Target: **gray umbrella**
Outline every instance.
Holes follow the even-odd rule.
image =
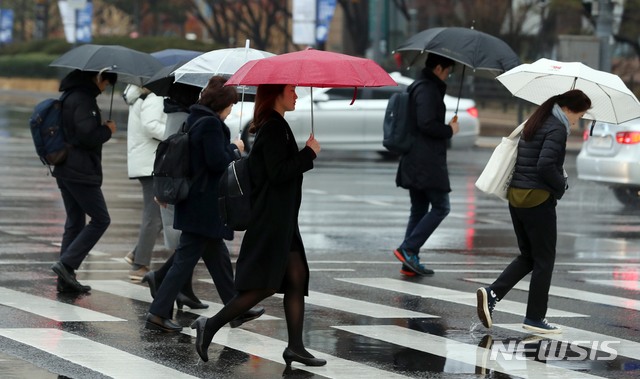
[[[83,71],[93,71],[98,72],[105,69],[111,72],[118,74],[118,80],[127,83],[142,86],[143,82],[163,67],[162,63],[149,54],[132,49],[117,45],[102,45],[87,44],[76,47],[64,54],[52,62],[49,66],[54,67],[60,67],[74,69],[79,69]]]
[[[424,30],[412,36],[393,51],[399,53],[408,65],[423,64],[428,53],[434,53],[451,59],[463,65],[462,78],[464,75],[466,66],[474,70],[486,71],[494,77],[519,65],[520,61],[517,55],[508,44],[498,38],[471,28],[453,27],[439,27]]]

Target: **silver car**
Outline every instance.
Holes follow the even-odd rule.
[[[596,123],[590,137],[587,129],[584,142],[577,158],[577,171],[579,179],[596,182],[610,186],[616,198],[624,205],[635,207],[640,206],[640,120],[632,120],[621,124]]]
[[[289,123],[299,144],[303,145],[311,132],[311,110],[313,106],[313,119],[315,136],[325,150],[375,151],[385,155],[389,154],[382,145],[383,135],[383,120],[388,100],[393,93],[404,90],[413,82],[412,78],[402,76],[398,73],[391,73],[398,86],[358,88],[356,101],[351,104],[354,93],[354,88],[313,88],[313,100],[311,100],[309,88],[299,88],[299,97],[296,102],[296,109],[284,115]],[[458,119],[461,131],[452,138],[452,148],[466,148],[474,146],[479,134],[478,112],[474,100],[462,98],[459,105]],[[250,146],[251,140],[247,127],[253,115],[254,103],[246,101],[233,106],[232,112],[225,121],[233,133],[241,129],[245,145]],[[449,121],[454,115],[457,98],[446,95],[444,100],[447,107],[446,121]]]

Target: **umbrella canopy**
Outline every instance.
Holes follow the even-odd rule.
[[[117,45],[103,45],[85,44],[77,47],[64,54],[52,62],[49,66],[75,69],[79,69],[83,71],[93,71],[98,72],[105,69],[118,74],[118,80],[127,83],[142,86],[143,82],[164,66],[155,58],[149,54],[132,49]]]
[[[387,72],[372,60],[338,53],[310,49],[279,55],[255,61],[250,61],[240,68],[229,80],[226,85],[247,85],[256,86],[262,84],[289,84],[308,87],[369,87],[397,85]]]
[[[579,62],[562,62],[543,58],[533,63],[519,65],[496,78],[515,96],[539,105],[551,97],[565,92],[572,89],[580,89],[592,100],[592,107],[583,118],[617,124],[640,117],[640,103],[636,97],[618,76],[610,73],[593,69]]]
[[[184,83],[204,88],[212,76],[217,75],[229,77],[235,73],[242,65],[251,60],[257,60],[275,55],[268,52],[247,47],[240,47],[238,48],[231,48],[214,50],[203,54],[191,60],[173,72],[176,82]]]
[[[201,51],[197,51],[181,49],[165,49],[158,51],[150,53],[154,58],[158,59],[164,66],[169,66],[174,65],[180,62],[186,62],[204,53]]]
[[[146,80],[142,85],[147,88],[159,96],[168,96],[170,87],[174,83],[175,79],[172,72],[186,63],[187,62],[183,61],[164,67],[159,70],[150,78]]]
[[[488,34],[471,28],[453,27],[439,27],[424,30],[412,36],[393,51],[398,52],[408,61],[410,66],[418,62],[424,62],[428,53],[434,53],[451,59],[475,70],[487,70],[494,76],[506,71],[521,63],[517,55],[503,40]]]
[[[396,86],[398,85],[385,70],[372,60],[347,55],[308,48],[304,50],[247,62],[229,79],[225,85],[242,85],[257,86],[261,84],[288,84],[306,87],[363,87]],[[311,133],[314,134],[313,107],[311,107]],[[313,90],[309,99],[313,102]],[[356,90],[351,103],[356,99]]]

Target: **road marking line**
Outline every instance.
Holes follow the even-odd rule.
[[[150,303],[152,300],[147,286],[127,282],[120,280],[86,280],[82,282],[93,287],[93,290],[96,290],[118,296],[133,299],[138,301]],[[209,305],[209,309],[189,309],[188,311],[192,313],[207,317],[213,317],[224,305],[204,300],[200,300],[204,303]],[[261,317],[254,321],[279,320],[280,318],[263,314]]]
[[[119,321],[126,321],[126,320],[88,309],[79,306],[68,304],[34,295],[9,289],[0,286],[0,304],[11,307],[46,318],[61,322],[91,322],[106,321],[110,322]]]
[[[640,283],[636,280],[605,280],[587,279],[586,282],[601,285],[614,287],[623,289],[627,290],[631,290],[640,291]]]
[[[614,350],[620,355],[640,361],[640,343],[612,336],[570,327],[553,323],[562,329],[562,334],[542,334],[534,333],[544,339],[551,339],[560,341],[575,342],[577,345],[588,348],[592,348],[592,341],[615,341],[620,343],[612,344],[609,347]],[[522,333],[530,334],[533,332],[522,329],[522,324],[494,324],[494,326]]]
[[[152,378],[195,378],[195,377],[120,350],[61,330],[48,328],[42,329],[14,328],[10,329],[0,329],[0,335],[56,356],[109,377],[122,378],[141,376]]]
[[[465,292],[427,285],[401,280],[386,278],[334,278],[337,280],[355,284],[418,296],[425,298],[430,298],[459,304],[476,307],[476,296],[475,292]],[[526,304],[507,300],[501,300],[499,306],[496,311],[520,315],[526,314]],[[549,309],[547,313],[547,317],[590,317],[587,315],[553,309]]]
[[[446,358],[448,362],[452,360],[465,363],[472,366],[481,367],[513,376],[524,378],[565,378],[569,377],[573,379],[584,378],[599,378],[599,377],[571,370],[532,360],[507,360],[498,353],[494,360],[488,359],[490,350],[473,345],[459,342],[446,338],[393,325],[376,325],[374,326],[334,326],[334,328],[416,350]]]
[[[584,291],[571,288],[560,287],[551,285],[549,292],[550,295],[560,297],[574,299],[578,299],[582,301],[606,305],[633,310],[640,311],[640,301],[633,299],[596,293],[589,291]],[[520,290],[528,291],[530,283],[531,282],[522,280],[512,288]],[[465,280],[485,284],[490,284],[494,281],[492,279],[470,278],[465,278]],[[500,302],[501,306],[504,300],[501,300]]]
[[[287,346],[287,342],[255,333],[239,328],[232,329],[228,327],[222,327],[213,338],[214,343],[225,346],[278,363],[283,364],[282,353]],[[368,365],[340,358],[308,348],[306,349],[316,357],[328,360],[327,365],[319,367],[303,366],[299,363],[292,363],[294,369],[301,368],[306,371],[329,378],[343,379],[360,379],[383,378],[387,379],[408,378],[405,376],[375,368]],[[196,337],[195,330],[185,329],[182,333]]]

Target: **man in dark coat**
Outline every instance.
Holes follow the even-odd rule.
[[[456,117],[446,125],[445,120],[446,107],[443,100],[446,90],[445,81],[454,65],[454,61],[430,52],[420,78],[424,81],[419,83],[411,95],[412,118],[415,122],[415,139],[409,151],[401,157],[396,178],[396,185],[409,190],[411,202],[411,210],[404,240],[394,252],[395,257],[403,263],[401,273],[408,276],[433,274],[433,271],[420,264],[419,255],[420,249],[450,211],[449,194],[451,190],[449,181],[446,156],[448,141],[460,129]]]
[[[89,292],[91,288],[78,282],[76,278],[75,271],[102,236],[110,224],[110,218],[101,188],[103,178],[101,160],[102,145],[109,140],[116,129],[116,123],[108,119],[104,124],[95,98],[109,86],[115,84],[118,75],[108,72],[91,72],[74,70],[61,81],[60,92],[69,92],[62,105],[62,117],[66,140],[70,147],[66,160],[54,168],[53,173],[62,196],[66,213],[66,218],[61,245],[60,260],[51,267],[58,276],[56,289],[60,292]],[[91,220],[87,225],[86,221],[87,215]]]

